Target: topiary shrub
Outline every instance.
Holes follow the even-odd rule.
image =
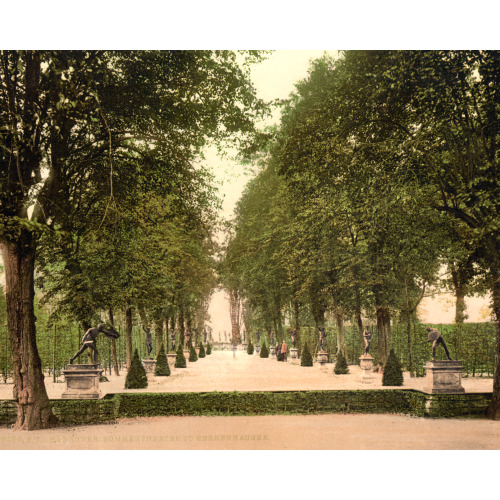
[[[313,366],[313,361],[312,356],[309,350],[308,345],[306,342],[305,344],[301,354],[301,366]]]
[[[205,348],[204,347],[202,343],[200,343],[200,347],[198,357],[201,358],[205,358],[206,356]]]
[[[268,358],[269,356],[269,351],[265,342],[266,341],[264,341],[261,347],[260,352],[260,357],[263,358]]]
[[[254,351],[254,347],[251,341],[249,341],[247,348],[247,354],[252,355],[253,355]]]
[[[189,360],[190,362],[194,362],[198,360],[198,357],[195,349],[193,345],[191,343],[190,345],[190,349]]]
[[[154,371],[155,376],[170,376],[171,372],[169,367],[167,357],[165,353],[164,345],[162,344],[156,360],[155,373]]]
[[[183,352],[183,348],[181,343],[179,343],[176,354],[176,358],[174,366],[176,368],[186,368],[187,365],[185,357]]]
[[[125,389],[135,389],[146,388],[148,384],[146,372],[139,358],[137,349],[135,349],[130,368],[127,374],[125,384]]]
[[[206,354],[209,355],[212,353],[212,346],[209,342],[207,345]]]
[[[338,375],[341,374],[348,374],[349,370],[347,362],[342,351],[343,350],[340,350],[337,356],[336,363],[334,369],[334,373]]]
[[[402,370],[401,365],[395,354],[392,348],[384,368],[382,382],[382,386],[403,386],[403,374]]]

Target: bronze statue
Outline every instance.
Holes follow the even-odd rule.
[[[152,350],[151,331],[150,327],[145,328],[144,325],[142,327],[146,334],[146,341],[147,355],[149,359]]]
[[[206,327],[204,327],[203,332],[203,342],[206,343],[207,339],[207,334]]]
[[[188,328],[185,333],[186,345],[185,343],[186,348],[189,348],[190,344],[191,333]]]
[[[98,353],[97,349],[95,345],[95,340],[101,332],[105,334],[108,338],[115,339],[119,339],[119,333],[112,327],[106,331],[104,324],[100,324],[95,328],[91,328],[87,330],[82,339],[82,344],[79,350],[68,362],[73,365],[73,361],[88,348],[93,351],[93,356],[94,364],[98,364]]]
[[[364,343],[365,343],[364,355],[368,355],[369,351],[370,344],[370,340],[372,336],[372,332],[370,331],[368,326],[366,326],[363,332]]]
[[[256,335],[256,339],[257,345],[260,341],[260,339],[261,335],[259,330],[257,330]]]
[[[324,351],[324,347],[326,339],[326,332],[324,327],[318,327],[318,328],[320,335],[320,350],[323,351]]]
[[[270,344],[274,343],[274,338],[275,334],[273,328],[270,332]]]
[[[173,330],[170,335],[172,350],[175,350],[175,346],[176,332],[177,331]]]
[[[295,349],[296,335],[296,329],[292,329],[290,332],[291,341],[293,349],[294,347]]]
[[[426,330],[428,333],[428,342],[433,342],[432,349],[432,361],[435,361],[435,356],[437,345],[439,344],[443,345],[445,352],[447,356],[450,361],[452,360],[449,353],[447,346],[440,332],[436,329],[431,328],[426,326]]]

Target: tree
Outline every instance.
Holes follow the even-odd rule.
[[[146,372],[139,358],[139,355],[137,349],[135,349],[131,365],[126,377],[125,386],[126,389],[135,389],[146,388],[148,384]]]
[[[247,348],[247,354],[252,355],[254,352],[254,347],[251,341],[252,340],[249,340]]]
[[[301,355],[301,366],[313,366],[313,361],[312,356],[309,350],[308,344],[306,343],[305,342]]]
[[[199,357],[200,358],[204,358],[206,357],[206,353],[205,349],[202,342],[201,344],[200,342]]]
[[[264,341],[261,347],[260,352],[260,358],[268,358],[269,356],[269,350],[265,342],[266,341]]]
[[[349,370],[347,362],[342,352],[343,351],[339,351],[334,369],[334,373],[338,375],[341,374],[348,374]]]
[[[51,411],[44,385],[36,342],[36,330],[33,310],[35,257],[41,234],[51,234],[52,239],[65,238],[69,246],[78,245],[70,236],[82,213],[91,209],[98,200],[106,199],[103,221],[113,203],[115,180],[112,160],[142,144],[143,153],[149,149],[161,150],[170,161],[162,166],[152,163],[152,170],[160,173],[175,163],[190,164],[207,140],[221,141],[233,136],[243,146],[253,128],[253,120],[264,109],[248,80],[248,72],[237,64],[235,53],[227,51],[18,51],[2,51],[0,55],[0,149],[1,181],[0,239],[5,267],[9,335],[11,340],[15,385],[14,396],[19,407],[15,429],[33,429],[52,426],[57,422]],[[248,52],[251,58],[259,58],[258,52]],[[79,275],[78,267],[74,265],[72,275]],[[42,176],[42,166],[48,174]]]
[[[402,370],[401,365],[395,354],[393,349],[391,349],[390,354],[384,367],[382,382],[382,386],[399,386],[403,385],[403,374]]]
[[[176,354],[176,359],[174,364],[175,368],[186,368],[187,364],[186,365],[186,360],[183,351],[182,345],[183,344],[179,343]]]
[[[155,368],[155,373],[154,371],[155,376],[170,376],[170,370],[167,357],[165,353],[164,345],[162,344],[157,356]]]

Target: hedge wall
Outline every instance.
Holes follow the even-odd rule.
[[[51,404],[54,412],[63,425],[78,425],[111,422],[118,418],[128,417],[182,415],[207,416],[296,414],[347,413],[391,413],[411,415],[422,417],[482,417],[491,399],[491,393],[450,395],[444,394],[429,395],[418,390],[388,390],[328,391],[245,392],[175,393],[135,393],[107,394],[102,400],[52,400]],[[16,416],[15,403],[11,400],[0,401],[0,426],[14,425]]]

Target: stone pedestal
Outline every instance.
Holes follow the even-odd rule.
[[[325,351],[319,351],[316,358],[318,363],[322,366],[324,365],[328,362],[329,356],[327,352]]]
[[[256,353],[260,353],[260,345],[258,344],[256,345],[255,346],[255,351]]]
[[[199,347],[195,347],[195,349],[197,356],[199,356],[200,348]]]
[[[143,365],[147,374],[153,374],[155,369],[156,364],[156,360],[155,359],[147,358],[148,359],[143,359]]]
[[[362,383],[370,383],[373,379],[373,371],[372,373],[373,365],[373,358],[370,354],[365,354],[360,357],[361,379]]]
[[[65,366],[63,372],[66,384],[66,389],[61,398],[68,399],[99,399],[101,395],[99,388],[99,381],[100,377],[103,372],[99,364],[71,364]]]
[[[426,371],[427,387],[427,392],[431,393],[456,394],[466,392],[461,383],[462,363],[459,361],[441,360],[443,361],[429,361],[424,367]]]
[[[270,353],[270,357],[275,357],[276,353],[276,349],[275,346],[270,346],[269,353]]]
[[[186,360],[187,363],[189,360],[190,351],[188,350],[184,350],[183,353]]]
[[[297,359],[298,357],[298,349],[296,348],[290,348],[290,358],[293,359]]]
[[[176,354],[174,353],[170,353],[166,355],[167,357],[168,363],[171,370],[174,367],[176,358]]]

